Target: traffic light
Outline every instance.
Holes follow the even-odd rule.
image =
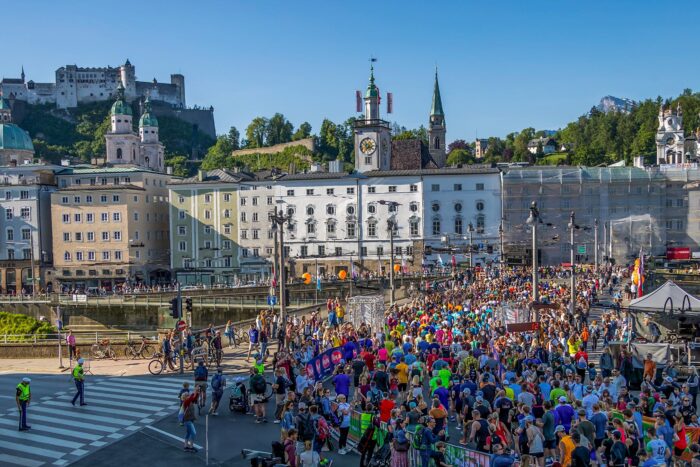
[[[291,296],[290,291],[287,287],[285,290],[284,302],[285,306],[289,306],[291,301]]]
[[[191,297],[186,297],[185,300],[185,308],[187,312],[192,312],[193,308],[193,304],[192,299]]]
[[[431,255],[432,253],[432,246],[430,245],[425,245],[424,251],[424,255],[427,256]]]
[[[493,246],[491,245],[487,245],[487,253],[489,254],[493,254]]]
[[[180,319],[180,311],[179,302],[178,298],[173,298],[170,302],[170,308],[169,306],[171,316],[176,319]]]

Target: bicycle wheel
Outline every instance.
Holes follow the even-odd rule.
[[[99,344],[96,343],[91,346],[90,354],[92,359],[98,359],[103,357]]]
[[[147,346],[144,346],[140,353],[141,357],[145,358],[146,359],[152,359],[155,353],[155,352],[152,346],[148,345],[145,345]]]
[[[148,368],[150,373],[154,375],[158,375],[162,373],[164,368],[163,362],[161,360],[155,359],[149,363]]]
[[[135,359],[137,355],[135,349],[131,346],[126,346],[124,349],[124,356],[128,359]]]

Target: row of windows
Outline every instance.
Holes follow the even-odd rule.
[[[184,268],[193,268],[198,266],[202,266],[207,268],[211,268],[216,266],[219,267],[229,268],[232,267],[232,261],[230,256],[221,258],[221,261],[215,260],[211,258],[205,258],[200,262],[190,261],[188,260],[184,261]]]
[[[27,221],[31,221],[31,207],[20,207],[20,215],[21,219]],[[15,216],[15,212],[13,208],[5,208],[5,220],[12,220]]]
[[[181,225],[177,227],[177,232],[179,236],[187,236],[187,226]],[[206,235],[209,235],[213,233],[213,227],[209,225],[205,225],[202,232]],[[224,225],[224,234],[230,235],[232,231],[232,227],[229,223],[228,225]]]
[[[19,192],[20,194],[18,199],[22,200],[26,200],[30,198],[30,195],[28,190],[22,190]],[[14,196],[12,191],[5,191],[5,194],[4,199],[8,201],[13,199],[13,195]]]
[[[414,252],[414,250],[412,246],[403,247],[397,246],[394,249],[394,256],[401,256],[403,255],[412,256]],[[385,254],[384,247],[382,246],[377,246],[373,253],[380,257]],[[364,246],[360,248],[362,256],[367,257],[369,252],[368,247]],[[337,256],[341,256],[337,253],[336,254]],[[338,250],[338,248],[335,249]]]
[[[31,230],[28,228],[22,228],[21,231],[21,240],[30,240],[31,238]],[[15,239],[15,230],[11,228],[10,228],[6,230],[6,240],[9,241],[14,241]]]
[[[88,186],[104,185],[102,186],[110,185],[131,184],[131,177],[112,177],[111,179],[107,177],[91,177],[86,179],[76,178],[72,179],[62,178],[59,183],[61,188],[66,188],[70,184],[75,186],[90,185]],[[159,186],[164,187],[164,179],[149,179],[144,177],[143,180],[145,187],[151,185],[155,187]]]
[[[463,191],[463,184],[459,183],[456,183],[452,185],[453,191]],[[437,192],[441,191],[441,184],[431,184],[431,192]],[[397,185],[387,185],[387,192],[392,193],[397,192]],[[485,187],[483,183],[475,183],[475,191],[483,191]],[[377,186],[367,186],[367,193],[377,193]],[[418,185],[412,183],[409,187],[409,192],[418,192]],[[346,194],[355,194],[355,188],[353,187],[346,187]],[[333,188],[326,188],[326,195],[335,195],[335,189]],[[315,194],[315,189],[306,189],[306,195],[311,196]],[[295,190],[291,189],[287,189],[287,196],[295,196]]]
[[[335,195],[335,188],[328,188],[324,191],[326,195]],[[346,187],[346,193],[351,195],[355,194],[355,187]],[[315,189],[306,189],[306,195],[311,196],[315,194]],[[287,196],[295,196],[295,189],[287,189]],[[369,188],[374,188],[373,186]],[[268,196],[268,201],[270,199]],[[319,191],[319,195],[321,194]],[[373,192],[375,191],[370,191]]]
[[[464,234],[469,232],[465,228],[464,221],[459,217],[454,220],[453,229],[453,233],[460,235]],[[436,217],[432,219],[432,235],[436,236],[445,233],[442,229],[443,226],[440,218]],[[479,234],[484,233],[485,229],[485,217],[482,215],[478,215],[476,225],[474,231]]]
[[[188,243],[185,241],[178,241],[178,251],[183,252],[188,251]],[[221,244],[221,250],[231,250],[233,243],[229,240],[224,240]],[[202,250],[208,250],[212,249],[212,242],[208,240],[203,242]]]
[[[18,259],[18,256],[14,248],[10,248],[6,250],[7,257],[6,260],[13,260]],[[21,258],[25,260],[31,259],[31,250],[28,248],[26,248],[21,250]]]
[[[96,261],[98,252],[94,251],[78,251],[73,253],[69,251],[65,251],[63,255],[64,261],[69,262],[75,258],[75,261]],[[118,250],[113,251],[107,250],[100,251],[100,257],[102,261],[111,261],[112,257],[116,261],[121,261],[123,257],[122,251]],[[138,249],[135,253],[136,258],[141,257]]]

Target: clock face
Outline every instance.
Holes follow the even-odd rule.
[[[371,138],[368,137],[363,139],[360,143],[360,149],[363,154],[369,155],[374,153],[376,149],[376,142]]]

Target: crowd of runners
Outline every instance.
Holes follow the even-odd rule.
[[[412,300],[389,307],[385,312],[383,329],[371,329],[366,323],[357,328],[345,321],[345,310],[340,300],[329,300],[326,309],[304,317],[293,317],[284,329],[277,329],[276,321],[259,318],[248,332],[269,334],[279,340],[271,351],[272,385],[276,405],[275,414],[267,414],[259,396],[265,386],[253,381],[264,372],[265,353],[254,353],[256,364],[251,371],[250,396],[258,423],[271,419],[282,428],[276,448],[287,466],[322,466],[329,449],[343,455],[349,452],[348,435],[352,411],[361,413],[363,434],[357,447],[361,466],[376,465],[409,466],[409,449],[418,450],[421,465],[449,466],[445,450],[447,442],[489,454],[492,466],[535,465],[589,466],[673,465],[688,448],[700,463],[700,446],[687,442],[686,427],[698,427],[697,410],[698,376],[696,371],[681,384],[672,370],[657,371],[650,355],[644,363],[644,380],[640,390],[632,390],[633,367],[630,353],[612,354],[607,343],[630,340],[629,320],[619,303],[629,271],[619,268],[577,270],[576,310],[572,315],[566,270],[545,267],[540,273],[539,302],[549,305],[530,310],[529,319],[540,324],[538,328],[527,332],[507,332],[504,310],[528,310],[533,298],[530,272],[525,269],[485,269],[471,277],[459,274],[444,282],[431,284]],[[306,374],[306,364],[326,349],[341,347],[345,356],[327,381],[316,381]],[[590,309],[602,294],[614,301],[596,320],[591,318]],[[378,431],[386,428],[390,434],[382,449],[376,449]],[[340,434],[337,445],[331,440],[330,427],[336,427]],[[642,426],[642,416],[653,417],[655,426]],[[589,358],[589,353],[603,348],[599,358]]]

